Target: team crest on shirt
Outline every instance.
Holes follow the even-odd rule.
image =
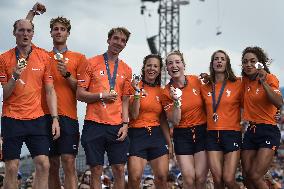
[[[256,94],[258,94],[260,90],[259,89],[258,87],[256,90]]]
[[[158,102],[160,101],[159,96],[156,96],[157,103]]]
[[[212,95],[211,92],[208,92],[207,95],[208,96],[210,97]]]
[[[230,97],[231,93],[231,92],[228,88],[226,91],[227,97]]]
[[[248,87],[247,89],[248,93],[250,91],[250,87]]]
[[[100,72],[100,75],[104,75],[104,71],[102,69]]]
[[[195,96],[196,95],[197,97],[198,93],[197,95],[197,90],[193,88],[192,90]]]

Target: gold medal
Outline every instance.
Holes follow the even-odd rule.
[[[218,120],[218,114],[217,113],[213,113],[213,116],[212,117],[214,122],[216,123]]]
[[[20,59],[19,59],[17,63],[18,65],[18,67],[22,68],[27,66],[27,62],[26,59],[22,58]]]
[[[118,93],[113,89],[111,89],[110,92],[110,94],[112,94],[116,95]]]
[[[61,53],[57,53],[54,55],[54,59],[59,61],[63,59],[63,55]]]

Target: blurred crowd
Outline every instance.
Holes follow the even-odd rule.
[[[280,148],[275,156],[272,164],[269,171],[265,176],[264,180],[265,179],[269,185],[271,189],[284,189],[284,155],[280,152],[284,151],[284,149]],[[173,157],[170,162],[170,169],[167,180],[168,185],[168,189],[182,189],[182,178],[176,161]],[[154,179],[150,165],[147,165],[144,171],[143,179],[141,183],[141,189],[155,189]],[[104,166],[104,172],[101,178],[102,184],[102,189],[111,189],[113,184],[113,180],[112,173],[110,166]],[[78,172],[78,178],[79,180],[78,189],[90,189],[90,177],[91,173],[89,169],[88,169],[83,172]],[[34,176],[34,172],[26,179],[22,178],[20,171],[17,178],[18,180],[19,189],[32,189],[32,185]],[[241,166],[239,166],[236,175],[236,182],[240,185],[241,189],[245,189],[243,182],[243,179],[241,171]],[[207,189],[214,189],[213,180],[211,173],[209,171],[207,181]],[[5,175],[2,172],[0,175],[0,189],[4,188],[3,187],[3,180]],[[125,180],[127,184],[128,177],[126,172]],[[281,147],[284,147],[283,143]],[[61,189],[64,189],[63,185]]]

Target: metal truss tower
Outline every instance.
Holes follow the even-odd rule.
[[[159,53],[164,59],[168,53],[174,50],[179,50],[180,27],[180,4],[173,0],[160,0],[159,3],[158,13],[159,15]],[[165,85],[168,81],[169,78],[165,66],[162,72],[162,85]]]

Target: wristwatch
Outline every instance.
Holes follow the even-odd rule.
[[[66,72],[65,76],[62,77],[67,78],[68,78],[72,75],[71,74],[70,72]]]

